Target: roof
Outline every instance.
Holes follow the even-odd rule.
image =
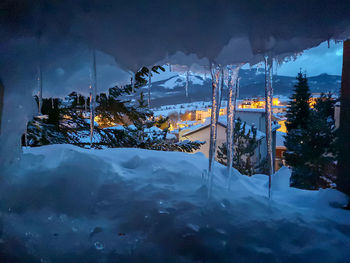
[[[187,136],[197,132],[206,128],[210,126],[210,119],[209,119],[202,124],[199,124],[188,128],[191,129],[187,132],[183,134],[183,136]],[[218,122],[218,124],[226,129],[227,127],[227,120],[226,116],[220,116]],[[265,133],[261,132],[262,131],[257,130],[257,139],[260,140],[264,138],[265,137]],[[247,134],[252,127],[250,125],[246,124],[245,129],[245,131]]]
[[[284,146],[284,142],[285,140],[284,135],[285,137],[286,133],[278,131],[276,133],[276,147],[280,146]]]
[[[236,112],[241,112],[256,113],[265,113],[265,109],[255,108],[236,108]]]

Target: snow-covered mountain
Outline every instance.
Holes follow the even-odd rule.
[[[189,95],[187,98],[185,93],[186,77],[186,73],[170,72],[167,70],[166,72],[156,75],[152,78],[151,93],[152,105],[157,106],[178,103],[182,103],[194,101],[209,101],[211,98],[211,80],[209,72],[207,75],[190,72],[189,79]],[[264,96],[264,84],[265,80],[264,69],[260,68],[256,69],[240,69],[241,85],[239,96],[241,98],[256,96]],[[330,92],[338,94],[341,82],[341,77],[339,76],[324,74],[308,78],[310,87],[312,93]],[[273,79],[274,94],[289,96],[293,91],[293,86],[296,82],[295,77],[275,75]],[[143,92],[147,93],[147,87],[143,87]],[[224,98],[226,95],[224,92]]]

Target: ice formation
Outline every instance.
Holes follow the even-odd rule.
[[[38,75],[37,79],[38,85],[38,114],[41,115],[42,104],[43,94],[42,96],[43,91],[42,76],[42,72],[41,65],[39,65],[38,68]]]
[[[268,173],[269,179],[268,192],[269,198],[271,195],[271,176],[273,175],[274,171],[273,163],[272,140],[272,110],[273,90],[272,83],[273,71],[272,73],[273,65],[273,58],[270,56],[265,56],[265,112],[265,124],[266,128],[267,156],[268,169],[269,169]]]
[[[95,49],[92,49],[91,58],[91,70],[90,81],[91,79],[90,88],[90,143],[92,146],[93,142],[94,135],[95,115],[96,104],[97,86],[96,65],[96,54]]]
[[[185,93],[186,97],[188,97],[188,93],[189,79],[189,73],[190,75],[189,70],[187,70],[186,75],[186,80],[185,89]]]
[[[234,147],[233,143],[234,139],[234,133],[235,113],[237,94],[238,85],[237,83],[239,71],[242,65],[234,67],[229,65],[228,69],[228,80],[227,84],[228,88],[228,92],[227,113],[227,136],[226,134],[227,140],[226,144],[227,146],[227,161],[228,179],[230,182],[231,178],[233,159],[233,154]]]
[[[151,83],[152,77],[151,68],[149,68],[148,81],[148,108],[152,107],[151,106]]]

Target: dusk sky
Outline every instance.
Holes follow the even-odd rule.
[[[313,76],[325,73],[332,75],[341,75],[342,65],[343,45],[342,43],[336,44],[332,41],[329,49],[327,42],[323,42],[322,44],[317,47],[307,50],[300,56],[294,61],[287,62],[279,67],[277,72],[279,76],[280,75],[295,76],[300,70],[300,68],[307,73],[308,76]]]

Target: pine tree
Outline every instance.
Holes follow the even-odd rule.
[[[110,88],[108,97],[104,92],[95,96],[98,103],[96,110],[97,115],[108,125],[104,126],[94,127],[94,135],[98,142],[94,144],[95,149],[105,147],[111,148],[120,147],[131,147],[167,151],[176,151],[191,152],[200,148],[203,142],[194,142],[190,141],[176,142],[166,139],[169,126],[168,118],[159,117],[155,118],[153,113],[149,108],[141,91],[140,96],[135,106],[125,95],[131,95],[137,89],[146,83],[145,77],[160,70],[165,71],[161,66],[154,66],[150,72],[147,68],[143,68],[135,74],[135,83],[123,86]],[[71,92],[66,98],[67,102],[63,104],[57,99],[43,99],[43,113],[49,116],[47,119],[40,119],[29,122],[28,129],[29,146],[39,146],[49,144],[65,143],[72,144],[82,147],[90,144],[86,142],[86,138],[89,134],[90,126],[83,114],[85,99],[75,92]],[[124,125],[119,129],[107,128],[118,123]],[[37,96],[35,101],[39,102]]]
[[[308,188],[315,189],[329,187],[335,180],[335,161],[337,157],[336,140],[334,114],[334,107],[335,101],[330,94],[327,96],[323,94],[318,98],[314,107],[310,112],[309,122],[305,134],[303,151],[306,158],[304,164],[306,168],[308,176],[303,176],[302,179],[308,183],[303,183],[304,188]]]
[[[285,137],[285,145],[287,149],[285,156],[287,164],[292,167],[291,186],[304,189],[318,189],[322,187],[328,187],[334,181],[334,177],[336,152],[335,143],[336,139],[334,131],[334,121],[333,117],[334,107],[334,101],[331,96],[322,95],[316,102],[312,110],[309,105],[310,95],[306,77],[303,73],[299,73],[297,78],[298,82],[295,86],[294,94],[292,95],[290,104],[287,111],[287,118],[286,125],[288,133]]]
[[[234,147],[235,145],[233,160],[233,167],[243,174],[252,175],[255,171],[255,167],[251,160],[253,156],[258,145],[257,138],[256,139],[257,132],[257,128],[253,127],[246,132],[246,123],[241,121],[240,119],[235,120],[234,139]],[[226,143],[224,143],[220,146],[218,146],[217,156],[218,162],[223,163],[221,164],[227,165],[227,150]]]
[[[310,111],[309,103],[311,94],[310,93],[306,75],[299,72],[297,78],[298,83],[294,87],[294,94],[290,98],[290,103],[287,111],[286,118],[287,116],[286,126],[289,133],[291,130],[300,129],[305,129],[306,127]]]
[[[304,163],[307,156],[305,156],[305,151],[303,150],[305,143],[305,133],[309,121],[310,111],[309,103],[310,97],[309,87],[307,81],[306,75],[299,72],[297,78],[297,84],[295,85],[294,94],[291,96],[286,115],[287,119],[286,123],[287,133],[285,137],[285,145],[287,149],[285,155],[286,163],[293,168],[291,179],[291,186],[302,187],[303,174],[305,174]]]

